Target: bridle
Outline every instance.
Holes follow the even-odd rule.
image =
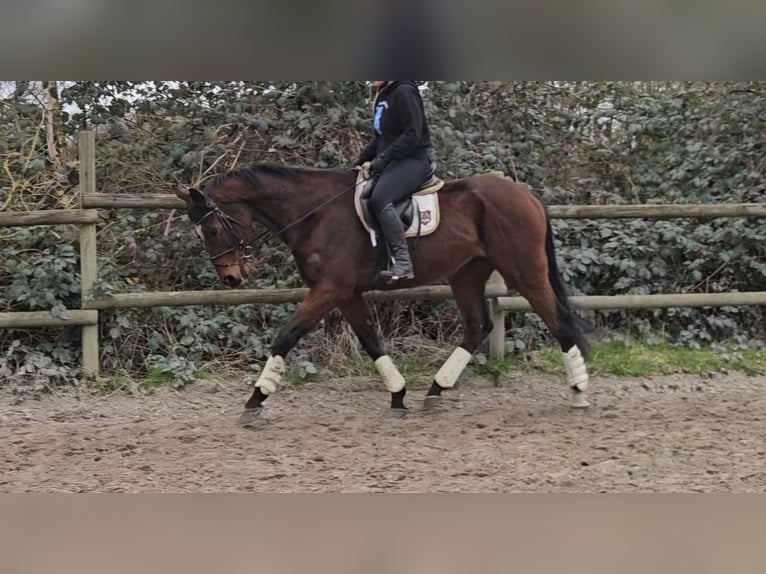
[[[198,235],[204,242],[204,236],[201,230],[201,225],[208,217],[213,216],[217,217],[229,240],[231,246],[223,251],[209,258],[215,267],[227,267],[240,266],[242,262],[252,258],[253,245],[263,237],[270,233],[268,229],[259,234],[251,241],[247,243],[235,232],[233,223],[245,228],[249,227],[224,212],[208,198],[210,208],[194,225]],[[304,221],[346,193],[356,188],[356,183],[335,195],[317,207],[310,210],[294,221],[276,232],[278,236]],[[221,257],[238,250],[242,251],[242,256],[237,263],[227,264],[216,263]]]
[[[238,266],[248,259],[252,258],[252,246],[244,242],[234,230],[233,223],[246,228],[246,226],[234,218],[224,212],[218,207],[213,205],[211,209],[204,214],[194,225],[198,236],[204,241],[204,236],[201,227],[203,222],[211,216],[217,217],[229,240],[231,246],[218,254],[210,257],[212,264],[216,267],[225,267]],[[242,257],[237,263],[231,264],[225,264],[217,263],[218,259],[239,249],[242,253]],[[256,240],[267,233],[268,231],[259,235]]]

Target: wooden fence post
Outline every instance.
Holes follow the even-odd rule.
[[[503,359],[505,352],[505,322],[506,312],[499,304],[497,296],[489,298],[489,306],[490,318],[492,325],[492,330],[489,336],[489,359]],[[487,287],[497,288],[507,291],[507,287],[504,280],[498,272],[494,271],[487,282]]]
[[[82,302],[81,307],[85,310],[88,300],[92,298],[92,290],[96,280],[97,272],[97,223],[87,223],[80,226],[81,291]],[[93,194],[96,190],[95,167],[95,134],[91,131],[84,131],[79,133],[80,191],[80,208],[84,209],[84,198],[86,194]],[[85,377],[96,377],[99,373],[99,325],[97,320],[95,325],[82,326],[82,372]]]
[[[490,318],[492,325],[492,330],[489,336],[489,359],[503,359],[505,352],[505,323],[506,311],[499,306],[497,297],[491,297],[489,300],[489,306]],[[500,288],[507,292],[507,287],[501,275],[496,271],[494,271],[487,282],[487,288]],[[493,170],[488,173],[499,177],[505,177],[504,171],[499,170]]]

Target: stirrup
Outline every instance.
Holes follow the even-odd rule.
[[[389,279],[389,283],[394,283],[399,281],[408,280],[414,279],[414,272],[407,273],[409,274],[398,276],[393,276]]]
[[[379,282],[385,285],[391,285],[403,280],[414,279],[414,274],[412,273],[402,276],[398,276],[390,275],[390,272],[386,271],[379,274]]]
[[[384,270],[379,273],[379,278],[383,280],[387,284],[394,283],[398,281],[410,279],[414,279],[414,270],[411,270],[410,272],[403,275],[395,275],[392,268],[387,268],[389,269]]]

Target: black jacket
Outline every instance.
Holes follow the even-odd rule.
[[[375,101],[375,112],[373,122],[375,138],[363,151],[357,163],[362,163],[375,159],[382,168],[394,161],[405,158],[424,159],[428,157],[428,151],[431,145],[430,132],[425,116],[422,99],[416,84],[410,81],[395,81],[385,86],[378,94]]]

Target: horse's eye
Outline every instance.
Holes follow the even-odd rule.
[[[219,233],[218,229],[214,228],[210,230],[210,235],[213,237],[217,236]]]

